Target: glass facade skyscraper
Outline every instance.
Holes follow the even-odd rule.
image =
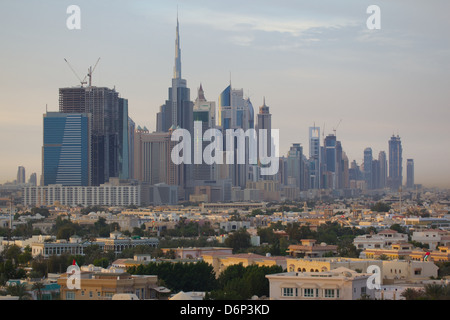
[[[119,127],[121,116],[119,112],[119,94],[115,89],[111,89],[104,87],[96,87],[93,86],[89,87],[61,88],[59,91],[59,111],[62,113],[91,113],[91,142],[91,175],[92,179],[91,183],[96,186],[108,182],[110,177],[119,177],[120,173],[119,150],[123,141],[119,139],[121,135]]]
[[[366,188],[369,189],[373,189],[373,175],[372,166],[373,160],[372,149],[367,147],[364,151],[364,179],[366,183]]]
[[[89,186],[91,182],[90,142],[90,118],[89,114],[49,112],[44,115],[43,167],[42,169],[43,175],[43,185],[60,184],[64,186]]]
[[[389,141],[389,175],[388,179],[389,183],[389,187],[393,190],[398,190],[402,185],[403,178],[402,171],[403,173],[402,160],[402,146],[400,137],[398,135],[396,136],[393,135]]]
[[[414,159],[407,159],[407,174],[406,187],[410,189],[413,189],[415,184],[414,177]]]

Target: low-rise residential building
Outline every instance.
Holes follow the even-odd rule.
[[[72,255],[84,255],[84,249],[89,246],[95,244],[99,245],[100,249],[103,250],[104,248],[104,244],[87,241],[83,241],[79,236],[74,235],[68,241],[64,240],[38,242],[32,243],[31,248],[33,257],[41,256],[47,258],[53,255],[71,254]]]
[[[341,267],[325,272],[288,272],[266,275],[270,287],[269,291],[271,300],[355,300],[363,298],[374,298],[375,294],[374,289],[370,289],[366,286],[371,273],[358,273],[352,270]]]
[[[436,250],[440,244],[445,246],[446,245],[450,245],[450,232],[437,229],[423,229],[425,230],[415,231],[414,230],[411,240],[424,244],[428,245],[430,250]]]
[[[375,234],[369,234],[358,236],[354,239],[353,243],[357,249],[382,248],[386,248],[390,247],[394,243],[408,243],[408,237],[406,234],[400,233],[394,230],[387,229]]]
[[[393,244],[388,248],[373,248],[375,249],[368,248],[361,252],[361,257],[369,259],[379,259],[382,255],[390,259],[409,259],[410,254],[413,250],[413,245],[408,243],[402,243],[400,244]]]
[[[62,274],[58,280],[60,287],[60,295],[62,300],[112,300],[113,296],[117,294],[135,294],[141,300],[158,299],[159,295],[157,283],[158,279],[156,275],[130,275],[124,271],[89,271],[81,272],[80,289],[71,289],[67,286],[68,274]]]
[[[438,261],[443,262],[450,261],[450,246],[442,246],[438,247],[438,250],[425,250],[417,248],[414,248],[412,244],[406,243],[401,244],[393,244],[390,248],[384,249],[367,249],[361,252],[360,257],[370,259],[378,259],[383,256],[391,260],[404,260],[427,261]]]
[[[218,247],[190,247],[188,248],[161,248],[162,252],[166,254],[170,251],[174,251],[176,259],[197,259],[201,258],[205,255],[212,254],[227,254],[232,255],[232,248]]]
[[[274,256],[268,255],[264,256],[259,254],[249,253],[236,254],[212,253],[208,254],[206,253],[202,255],[204,261],[208,263],[213,266],[213,269],[217,277],[227,268],[232,265],[242,264],[245,267],[252,265],[265,266],[272,266],[276,265],[281,266],[285,271],[286,267],[286,257],[282,256]]]
[[[338,268],[343,267],[359,272],[366,272],[369,266],[374,265],[378,266],[382,268],[382,260],[366,259],[349,258],[339,257],[330,257],[328,258],[310,258],[302,259],[288,258],[286,259],[287,267],[287,272],[326,272]]]
[[[96,238],[95,244],[102,246],[104,251],[112,251],[116,254],[121,253],[124,249],[134,248],[138,246],[144,246],[157,247],[160,241],[156,238],[132,237],[127,237],[123,236],[121,232],[115,231],[110,233],[110,238]]]
[[[243,228],[245,229],[249,229],[250,227],[250,221],[223,221],[225,222],[220,222],[220,229],[226,231],[226,232],[235,231]]]
[[[112,267],[126,269],[130,267],[148,264],[149,263],[155,260],[153,259],[152,259],[151,255],[145,254],[135,254],[133,258],[134,259],[125,259],[127,258],[119,259],[115,260],[111,265]]]
[[[405,282],[412,283],[420,281],[427,280],[431,278],[436,278],[438,275],[438,267],[434,263],[430,261],[398,260],[387,260],[383,261],[381,273],[382,281],[383,284],[389,284],[401,282]]]
[[[299,257],[312,258],[321,257],[325,255],[330,253],[335,254],[337,253],[337,245],[328,245],[325,243],[321,243],[320,245],[316,245],[317,240],[311,239],[301,239],[301,245],[290,245],[288,248],[288,254],[292,257]]]

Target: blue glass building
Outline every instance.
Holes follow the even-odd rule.
[[[90,114],[70,113],[49,112],[44,115],[43,150],[43,160],[42,169],[44,186],[55,184],[60,184],[66,186],[89,186],[91,183],[91,163],[90,159],[91,155],[90,148]]]

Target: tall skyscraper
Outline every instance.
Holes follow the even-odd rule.
[[[59,111],[62,113],[91,113],[91,168],[92,185],[99,185],[108,181],[110,177],[120,177],[121,166],[119,158],[119,150],[124,147],[122,145],[124,140],[119,138],[123,135],[119,127],[119,123],[123,116],[119,111],[119,93],[114,89],[90,86],[86,87],[60,88],[59,93]]]
[[[72,113],[48,112],[44,116],[44,131],[42,165],[43,185],[60,184],[66,186],[87,186],[91,185],[91,160],[90,127],[91,123],[90,114],[82,113],[83,114]]]
[[[156,132],[150,133],[146,128],[142,129],[139,125],[135,133],[135,148],[135,162],[134,166],[135,174],[135,178],[140,181],[154,185],[160,183],[165,183],[169,185],[180,186],[180,180],[179,172],[175,167],[181,167],[174,164],[171,160],[171,151],[176,142],[171,141],[171,131],[167,132]]]
[[[134,169],[134,159],[135,155],[134,148],[135,129],[136,131],[135,123],[129,116],[128,121],[128,140],[129,152],[128,150],[129,158],[129,162],[128,160],[129,166],[129,175],[130,179],[137,179],[135,178]]]
[[[181,61],[181,50],[179,28],[179,21],[177,21],[175,47],[175,63],[172,81],[172,85],[168,90],[168,100],[166,100],[165,104],[160,107],[160,111],[157,115],[157,132],[167,132],[172,128],[180,128],[188,130],[192,136],[193,130],[193,104],[190,100],[190,90],[187,86],[187,81],[182,78]]]
[[[321,151],[320,144],[320,128],[315,126],[309,128],[309,164],[310,180],[309,184],[311,189],[320,189],[320,161],[321,157],[320,152]]]
[[[258,138],[258,144],[257,148],[258,158],[262,153],[266,156],[272,156],[273,143],[272,138],[272,116],[269,108],[266,104],[265,98],[263,99],[263,105],[259,107],[259,112],[257,115],[256,129],[256,133]],[[274,176],[262,176],[261,178],[264,180],[274,180],[278,177]],[[261,134],[260,130],[266,130],[266,134]],[[266,150],[262,150],[260,147],[260,143],[262,147],[264,145]],[[259,165],[263,166],[262,164]]]
[[[132,149],[129,143],[129,127],[128,105],[128,100],[123,98],[119,98],[118,115],[117,125],[118,139],[118,170],[119,178],[125,180],[130,179],[130,149]]]
[[[380,164],[378,160],[377,159],[373,159],[372,162],[372,178],[371,176],[372,182],[372,189],[380,189],[380,176],[381,178],[380,171]]]
[[[201,127],[197,129],[194,125],[194,149],[202,151],[202,155],[205,148],[211,142],[203,141],[203,136],[206,131],[211,128],[215,128],[215,102],[206,100],[202,85],[200,85],[197,98],[194,103],[193,114],[194,122],[201,122]],[[194,164],[193,173],[193,180],[200,181],[215,180],[215,164],[209,165],[202,160],[202,164]]]
[[[383,189],[387,186],[388,170],[388,164],[386,155],[385,151],[380,151],[379,154],[378,158],[379,170],[379,188]]]
[[[337,179],[336,174],[337,170],[336,166],[337,162],[337,145],[336,136],[331,134],[326,137],[324,141],[324,157],[325,162],[324,181],[323,186],[328,189],[337,189]]]
[[[265,153],[269,156],[271,156],[272,143],[271,134],[271,126],[272,128],[271,122],[272,116],[269,108],[266,104],[265,98],[264,97],[263,104],[263,105],[259,107],[259,112],[257,115],[257,122],[256,127],[258,138],[258,142],[260,138],[261,139],[265,139],[267,140],[262,142],[266,147],[267,153]],[[259,134],[259,130],[267,130],[267,134],[266,136],[262,136]]]
[[[370,190],[374,188],[373,185],[373,180],[372,161],[373,161],[372,150],[371,148],[366,148],[364,151],[364,180],[366,183],[366,188]]]
[[[409,189],[413,189],[414,187],[415,182],[414,179],[414,159],[407,159],[407,174],[406,187]]]
[[[393,190],[398,190],[402,185],[403,178],[402,171],[403,170],[402,163],[402,146],[400,137],[398,135],[396,136],[393,135],[389,141],[389,175],[388,179],[389,187]]]
[[[28,183],[32,186],[36,186],[37,184],[37,175],[36,173],[32,173],[30,176]]]
[[[300,143],[294,143],[290,148],[287,158],[287,184],[290,186],[294,186],[301,190],[303,189],[304,183],[304,173],[303,152],[303,148]]]
[[[233,164],[229,164],[219,165],[221,178],[231,179],[233,187],[238,187],[245,188],[252,171],[252,166],[248,164],[248,158],[249,150],[246,144],[245,153],[246,164],[237,164],[238,162],[237,156],[238,156],[236,141],[228,141],[227,138],[226,131],[230,129],[234,130],[239,129],[246,131],[249,129],[254,129],[254,111],[252,103],[249,99],[244,99],[243,89],[232,89],[231,84],[219,95],[218,111],[218,115],[217,119],[218,123],[218,127],[223,133],[223,150],[227,150],[227,144],[234,146],[234,157]]]
[[[175,47],[175,63],[172,81],[172,85],[168,90],[168,100],[160,107],[160,111],[157,115],[157,132],[168,132],[178,128],[187,130],[190,134],[192,139],[194,135],[193,103],[190,99],[190,90],[187,86],[187,81],[182,78],[181,59],[181,50],[178,16],[177,21]],[[194,192],[193,177],[193,164],[182,164],[176,167],[178,179],[176,179],[183,190],[180,190],[180,199],[188,199],[190,194]],[[191,154],[193,154],[193,139],[191,141]]]
[[[21,166],[18,167],[17,176],[17,181],[16,179],[17,184],[24,184],[26,179],[25,174],[25,167]]]

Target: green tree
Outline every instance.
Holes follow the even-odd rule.
[[[241,229],[237,231],[230,234],[225,240],[225,245],[232,248],[234,253],[240,250],[245,249],[250,247],[250,235],[245,229]]]
[[[28,291],[26,283],[17,283],[15,284],[11,284],[6,287],[6,291],[8,295],[15,296],[19,297],[19,300],[30,300],[31,298],[31,296]]]
[[[42,300],[42,291],[45,287],[45,285],[41,282],[35,282],[34,284],[33,282],[32,289],[33,291],[37,291],[37,298],[38,300]]]
[[[11,260],[16,264],[18,263],[18,259],[22,252],[20,247],[16,245],[8,245],[5,250],[4,257],[5,259],[10,260]]]
[[[361,250],[359,250],[355,247],[351,238],[347,237],[342,237],[338,244],[337,250],[338,256],[352,258],[359,258],[359,257]]]
[[[380,212],[389,212],[391,208],[392,207],[388,204],[380,201],[371,206],[371,211]]]

